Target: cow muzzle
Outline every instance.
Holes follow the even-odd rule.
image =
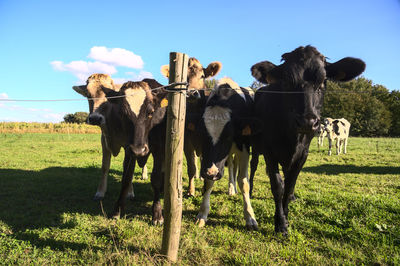
[[[89,115],[87,119],[88,124],[93,125],[99,125],[97,126],[105,124],[105,120],[104,116],[96,113],[93,113]]]
[[[139,157],[146,156],[149,152],[149,148],[147,144],[143,144],[145,145],[136,146],[134,145],[130,145],[130,147],[132,151],[135,155]]]
[[[201,176],[210,180],[216,181],[222,178],[222,175],[218,168],[214,163],[211,167],[206,169]]]
[[[299,132],[308,133],[308,132],[313,133],[318,132],[318,131],[320,128],[320,118],[313,114],[308,114],[302,117],[298,117],[296,120],[299,131]]]

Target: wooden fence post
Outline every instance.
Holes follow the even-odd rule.
[[[164,196],[164,213],[165,219],[162,243],[162,254],[166,255],[169,260],[173,262],[177,262],[181,227],[182,211],[182,172],[183,156],[184,134],[186,107],[186,92],[182,91],[177,91],[168,93],[167,124],[165,156]],[[169,84],[176,82],[187,82],[188,55],[185,54],[172,52],[170,56]],[[184,84],[172,87],[176,89],[185,88]]]

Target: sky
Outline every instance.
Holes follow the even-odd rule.
[[[61,122],[65,114],[83,111],[88,113],[88,101],[72,90],[72,86],[85,84],[87,77],[93,73],[108,73],[117,83],[151,77],[165,85],[168,81],[160,74],[160,66],[169,63],[169,52],[182,52],[200,60],[204,67],[214,61],[222,62],[222,70],[215,78],[230,77],[242,86],[250,86],[254,80],[250,72],[251,66],[265,59],[279,65],[282,54],[291,51],[300,46],[313,45],[332,62],[350,56],[363,59],[367,65],[364,77],[391,90],[400,90],[400,0],[347,0],[327,1],[315,0],[291,1],[287,0],[273,1],[266,0],[194,1],[142,1],[38,0],[34,1],[0,0],[0,121]],[[78,99],[77,101],[38,102],[4,101],[5,100]]]

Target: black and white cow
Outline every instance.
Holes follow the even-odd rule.
[[[255,97],[255,114],[263,123],[262,135],[257,145],[261,150],[266,162],[266,171],[270,179],[271,187],[275,203],[275,231],[287,235],[288,225],[288,205],[294,190],[297,178],[308,156],[310,142],[319,128],[320,116],[327,79],[338,81],[348,81],[360,75],[365,70],[365,63],[359,59],[347,57],[333,63],[328,63],[325,57],[312,46],[298,48],[291,52],[282,55],[283,64],[275,65],[268,61],[258,63],[251,67],[251,74],[260,82],[269,85],[257,90]],[[280,163],[285,179],[282,180],[279,170]]]
[[[123,130],[121,118],[109,101],[108,101],[102,88],[104,87],[116,91],[120,90],[121,85],[115,84],[109,75],[96,73],[98,74],[93,74],[88,77],[86,85],[77,86],[73,86],[74,90],[88,99],[89,109],[88,123],[92,125],[96,125],[101,128],[102,160],[102,175],[99,182],[97,190],[94,197],[94,200],[101,200],[104,198],[107,188],[107,178],[110,167],[111,160],[111,156],[117,156],[122,148],[127,142],[128,136],[130,133]],[[133,186],[130,184],[127,196],[130,200],[134,198]],[[147,167],[144,163],[142,173],[142,179],[147,179]]]
[[[205,178],[205,185],[202,203],[197,218],[197,224],[201,227],[205,225],[210,207],[210,196],[214,182],[223,176],[225,163],[230,158],[236,158],[238,165],[238,182],[244,201],[244,214],[246,222],[246,226],[250,229],[257,229],[258,225],[250,202],[248,177],[249,148],[251,131],[250,126],[246,119],[251,119],[253,100],[251,90],[240,88],[235,82],[228,78],[222,78],[217,84],[207,100],[206,107],[203,116],[203,122],[205,134],[203,134],[203,150],[200,175]]]
[[[336,139],[336,154],[338,155],[342,152],[342,148],[345,155],[347,152],[347,147],[349,134],[351,125],[349,121],[344,118],[339,118],[341,119],[332,119],[331,123],[330,124],[326,126],[325,131],[326,130],[329,143],[329,149],[328,154],[331,155],[332,153],[332,144]]]
[[[187,78],[188,86],[188,95],[186,105],[185,134],[184,139],[184,151],[187,162],[187,171],[189,179],[189,185],[187,195],[190,196],[195,196],[195,179],[198,171],[196,165],[197,157],[201,156],[202,152],[201,134],[199,130],[199,125],[201,121],[208,95],[207,91],[205,90],[206,86],[205,82],[207,78],[215,77],[218,74],[222,67],[222,63],[218,62],[219,61],[211,62],[205,69],[197,58],[191,57],[188,61],[188,74]],[[161,72],[165,77],[169,77],[169,65],[163,65],[161,68]]]
[[[146,79],[140,82],[134,82],[130,81],[123,84],[119,92],[104,88],[103,89],[108,97],[119,96],[125,96],[125,97],[109,99],[109,101],[113,103],[113,107],[118,109],[118,111],[128,132],[131,132],[128,141],[128,145],[125,146],[125,155],[123,165],[122,185],[120,195],[115,205],[112,217],[119,218],[125,207],[125,198],[129,191],[129,187],[131,183],[136,161],[140,164],[147,160],[147,156],[151,152],[153,159],[153,170],[151,174],[151,183],[154,195],[152,210],[152,218],[153,224],[162,224],[163,220],[162,209],[160,199],[163,188],[163,167],[165,154],[166,112],[166,108],[168,104],[167,95],[167,91],[163,88],[157,88],[163,86],[156,81],[151,79]]]

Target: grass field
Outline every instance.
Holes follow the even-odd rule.
[[[218,265],[223,264],[305,264],[309,265],[362,264],[400,265],[400,139],[376,138],[350,138],[347,155],[327,156],[326,143],[323,152],[318,152],[314,138],[308,161],[298,179],[295,193],[297,200],[290,205],[289,219],[290,225],[288,238],[275,234],[273,221],[274,205],[268,180],[262,159],[256,174],[253,206],[260,228],[258,232],[246,232],[240,195],[229,197],[227,177],[218,181],[211,197],[211,210],[206,228],[198,228],[193,224],[201,202],[200,191],[202,182],[196,179],[197,197],[184,199],[183,222],[178,265],[206,264]],[[106,218],[119,194],[123,152],[112,160],[108,191],[102,204],[92,201],[101,172],[101,150],[99,134],[22,134],[2,133],[0,137],[0,264],[126,264],[143,265],[164,264],[160,254],[162,229],[151,225],[152,190],[149,180],[139,180],[140,170],[135,171],[134,183],[136,199],[128,204],[125,219],[111,220]],[[186,169],[184,169],[184,188],[187,188]]]

